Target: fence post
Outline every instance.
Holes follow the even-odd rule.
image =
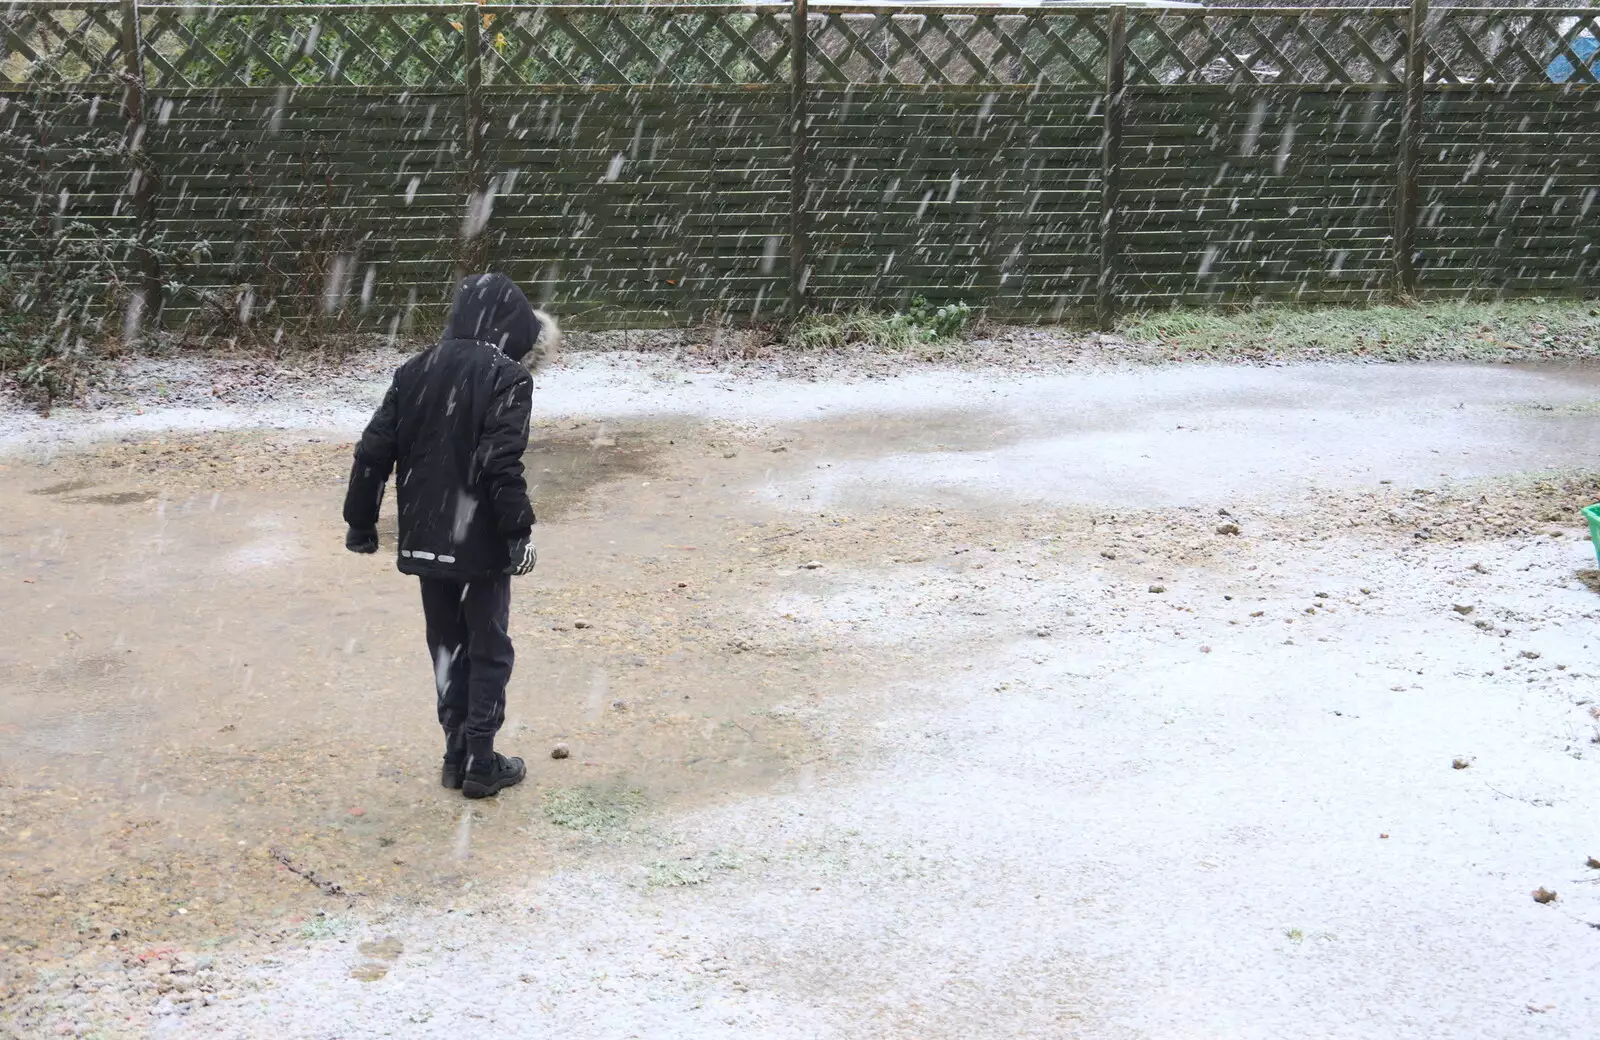
[[[793,0],[792,10],[790,52],[792,77],[791,86],[791,177],[789,227],[790,247],[790,318],[796,321],[804,311],[809,274],[808,222],[806,208],[807,160],[808,146],[807,79],[808,17],[807,0]]]
[[[483,161],[482,34],[481,13],[476,3],[467,3],[462,6],[461,22],[465,51],[465,102],[467,165],[467,213],[464,224],[464,237],[461,260],[465,274],[487,270],[488,261],[488,218],[492,201],[488,197]]]
[[[1419,287],[1415,258],[1415,247],[1419,210],[1419,173],[1424,106],[1425,56],[1424,39],[1429,0],[1412,0],[1407,36],[1401,148],[1398,172],[1394,243],[1396,274],[1396,295],[1403,299],[1415,298]]]
[[[155,172],[144,150],[145,118],[145,86],[142,57],[142,42],[139,26],[138,0],[121,0],[121,46],[124,62],[124,88],[123,111],[126,128],[126,150],[132,186],[135,235],[133,257],[140,286],[137,319],[129,324],[136,332],[142,321],[159,322],[163,293],[159,262],[152,243],[155,232]]]
[[[1119,205],[1124,108],[1126,100],[1126,7],[1117,6],[1110,9],[1104,108],[1104,125],[1101,160],[1102,196],[1100,230],[1100,266],[1097,293],[1097,315],[1100,328],[1108,332],[1113,328],[1116,314],[1116,279],[1119,252],[1118,229],[1120,220]]]

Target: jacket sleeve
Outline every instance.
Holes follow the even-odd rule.
[[[531,408],[532,380],[525,370],[499,390],[486,416],[477,454],[480,485],[487,496],[494,514],[499,533],[508,538],[526,538],[536,520],[528,497],[522,458],[527,448]]]
[[[395,465],[397,452],[398,391],[392,383],[357,445],[343,510],[344,519],[351,528],[370,529],[376,527],[386,483]]]

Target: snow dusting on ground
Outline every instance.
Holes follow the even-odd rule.
[[[689,590],[729,573],[715,645],[685,644],[708,688],[734,663],[761,660],[767,699],[706,720],[706,732],[804,732],[803,748],[765,781],[683,800],[575,826],[529,808],[569,788],[541,780],[476,809],[451,802],[421,824],[466,873],[420,899],[328,899],[320,914],[240,942],[139,956],[145,940],[98,938],[34,977],[17,1034],[437,1038],[477,1029],[512,1036],[847,1038],[1584,1038],[1600,1019],[1600,843],[1600,612],[1593,551],[1574,509],[1597,462],[1595,382],[1585,369],[1446,366],[1175,368],[1046,374],[952,369],[811,381],[688,369],[665,357],[581,355],[539,379],[540,421],[601,423],[592,439],[643,437],[662,452],[650,473],[596,486],[585,508],[552,522],[530,603],[580,585],[599,631],[662,607],[607,607],[602,586],[675,578],[634,545],[654,539],[698,568]],[[61,459],[118,438],[268,427],[353,435],[383,388],[384,357],[347,379],[199,407],[184,391],[46,419],[10,412],[0,434],[13,454]],[[234,582],[320,564],[304,531],[336,526],[336,488],[321,485],[328,515],[261,516],[215,552]],[[593,719],[618,692],[598,679],[577,678]],[[567,668],[558,642],[535,665],[527,626],[518,668]],[[614,717],[666,720],[631,692]],[[612,548],[576,568],[566,544]],[[511,706],[535,716],[540,677]],[[428,714],[409,694],[382,710]],[[432,768],[424,741],[403,768]],[[415,607],[399,588],[390,626]]]

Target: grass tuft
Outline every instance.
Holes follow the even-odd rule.
[[[704,857],[688,857],[670,861],[662,860],[652,861],[646,864],[646,887],[653,888],[688,887],[703,884],[719,874],[738,869],[742,863],[736,858],[717,851]]]
[[[546,818],[556,826],[595,835],[622,830],[647,807],[643,792],[637,788],[584,786],[553,791],[546,795],[543,808]]]
[[[917,295],[907,310],[886,314],[861,309],[849,314],[828,314],[807,316],[798,323],[791,337],[793,342],[804,349],[829,350],[861,345],[883,350],[900,351],[948,342],[959,338],[973,320],[973,309],[962,301],[936,306]]]
[[[1272,305],[1231,312],[1181,310],[1131,315],[1119,323],[1118,332],[1127,341],[1154,347],[1161,360],[1205,360],[1209,358],[1367,358],[1375,360],[1435,360],[1478,361],[1600,356],[1600,303],[1534,299],[1485,303],[1442,302],[1416,305],[1304,308]]]

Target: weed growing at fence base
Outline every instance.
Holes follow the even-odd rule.
[[[1176,360],[1366,358],[1377,360],[1439,360],[1470,361],[1537,360],[1554,356],[1573,358],[1600,357],[1600,302],[1535,300],[1486,303],[1440,303],[1353,308],[1339,307],[1304,309],[1282,306],[1268,306],[1235,312],[1173,311],[1130,316],[1119,323],[1118,334],[1127,341],[1149,347],[1156,361]]]
[[[66,216],[70,193],[49,176],[43,156],[48,153],[40,127],[49,124],[47,105],[31,93],[6,99],[10,122],[0,128],[0,173],[10,189],[0,201],[0,377],[47,409],[55,398],[74,396],[112,333],[105,327],[129,305],[131,287],[124,281],[132,266],[126,261],[136,242],[119,228],[101,228]],[[83,163],[114,165],[123,161],[122,148],[114,132],[98,127],[59,133],[49,145]]]
[[[805,317],[797,324],[792,338],[796,345],[811,349],[834,349],[859,344],[894,350],[950,341],[960,336],[972,321],[972,309],[964,301],[935,307],[922,297],[914,297],[907,311],[884,314],[861,310],[848,315],[818,315]]]

